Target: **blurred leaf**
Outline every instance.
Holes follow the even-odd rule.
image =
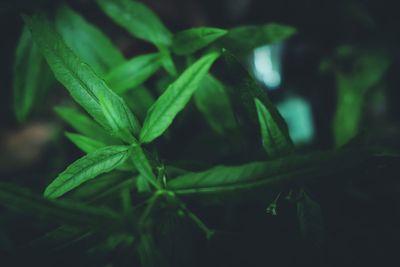
[[[83,135],[66,132],[65,134],[68,139],[73,143],[80,149],[86,153],[90,153],[105,146],[106,146],[106,144],[90,138]]]
[[[168,49],[164,48],[162,48],[160,49],[163,56],[162,57],[162,66],[171,77],[176,77],[177,75],[177,71],[172,57],[171,54]]]
[[[82,228],[89,227],[105,227],[109,229],[118,226],[119,228],[122,224],[122,219],[119,215],[104,207],[98,208],[74,202],[62,200],[49,200],[35,194],[21,187],[2,182],[0,182],[0,205],[5,207],[8,209],[25,214],[29,214],[34,216],[52,221],[76,226]]]
[[[63,4],[58,8],[55,22],[58,31],[63,38],[65,42],[84,62],[89,64],[99,75],[103,75],[115,67],[122,64],[125,60],[121,52],[114,46],[109,38],[98,28],[87,21],[78,13],[65,4]]]
[[[371,91],[382,79],[392,60],[387,52],[382,49],[359,49],[349,46],[342,46],[338,48],[336,57],[333,62],[330,62],[330,66],[336,74],[337,94],[337,106],[333,123],[335,142],[336,146],[338,147],[344,144],[357,134],[363,114],[365,100],[367,93]]]
[[[263,146],[268,155],[272,158],[289,154],[294,150],[294,146],[289,136],[283,133],[274,119],[271,114],[261,101],[255,98],[255,103],[258,115],[260,125],[262,141]]]
[[[108,144],[118,144],[121,142],[112,136],[108,133],[89,117],[81,113],[77,110],[73,108],[59,106],[54,108],[54,109],[59,116],[73,128],[80,133],[86,136],[91,139],[98,140],[103,143]]]
[[[147,113],[147,112],[151,106],[155,102],[155,98],[153,96],[149,91],[149,89],[143,86],[140,86],[136,88],[128,91],[123,94],[123,97],[127,103],[130,108],[138,118],[142,121],[143,121]]]
[[[222,29],[217,28],[205,27],[194,28],[185,30],[177,33],[174,37],[172,48],[173,52],[179,55],[184,55],[191,54],[207,46],[212,43],[216,40],[227,34],[227,31]]]
[[[27,118],[31,111],[39,102],[43,101],[44,96],[50,85],[52,80],[52,75],[46,63],[37,46],[33,41],[28,28],[24,27],[17,46],[13,69],[13,104],[14,112],[19,122],[24,122]]]
[[[172,35],[168,29],[163,24],[156,14],[141,2],[129,0],[97,0],[97,2],[100,7],[114,22],[128,31],[133,36],[152,43],[158,47],[166,47],[170,45],[172,41]]]
[[[259,132],[254,130],[259,128],[258,124],[259,124],[258,112],[254,103],[254,98],[257,98],[264,106],[272,118],[282,135],[290,142],[290,138],[287,125],[283,118],[268,97],[266,90],[262,89],[252,77],[249,73],[240,63],[236,57],[232,55],[229,51],[225,50],[224,53],[225,60],[227,64],[227,72],[229,79],[227,82],[231,91],[231,95],[233,107],[239,126],[241,126],[242,131],[247,134],[249,140],[259,140]]]
[[[323,220],[321,208],[319,204],[310,197],[307,193],[302,190],[299,200],[297,202],[297,214],[299,222],[300,232],[303,238],[308,241],[318,246],[322,245],[324,237],[324,233]]]
[[[161,57],[160,53],[154,53],[152,54],[142,55],[135,57],[131,59],[127,62],[111,70],[105,77],[106,82],[113,90],[119,94],[121,94],[130,89],[132,89],[142,84],[158,70],[161,64]]]
[[[149,143],[159,136],[167,129],[174,119],[177,114],[183,109],[190,99],[195,90],[199,87],[201,81],[206,75],[214,61],[218,58],[219,54],[215,53],[211,53],[202,57],[183,72],[176,81],[171,84],[166,90],[157,100],[150,109],[144,122],[142,130],[140,134],[140,141],[144,143]]]
[[[206,75],[202,81],[198,90],[195,91],[194,96],[194,101],[198,109],[204,116],[211,128],[218,134],[222,135],[235,128],[236,124],[231,105],[229,98],[222,83],[211,75]]]
[[[275,43],[280,42],[292,36],[296,33],[296,29],[290,26],[271,23],[258,26],[243,26],[235,28],[230,29],[227,35],[221,39],[222,46],[230,50],[236,55],[245,55],[250,53],[254,49],[261,46]]]
[[[68,90],[74,99],[98,122],[104,127],[112,132],[112,128],[109,124],[110,121],[106,118],[99,100],[100,97],[109,101],[114,105],[118,105],[123,110],[129,110],[124,101],[115,94],[99,76],[86,64],[66,45],[50,23],[47,17],[44,14],[40,13],[30,17],[24,16],[25,22],[31,31],[34,40],[45,57],[57,80],[61,82]],[[127,125],[128,130],[135,134],[139,131],[138,123],[129,118],[130,125]]]
[[[94,178],[100,174],[108,172],[116,168],[126,160],[130,152],[128,146],[107,146],[90,153],[74,162],[55,178],[55,179],[46,189],[43,196],[50,198],[55,198],[59,197],[83,183]]]

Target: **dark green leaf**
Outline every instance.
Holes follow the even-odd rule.
[[[29,114],[36,104],[41,101],[50,85],[52,78],[51,72],[47,65],[36,44],[32,41],[31,34],[26,26],[23,30],[17,46],[15,59],[13,69],[13,88],[14,112],[19,122],[24,122]]]
[[[140,87],[133,89],[135,90],[130,90],[123,94],[123,97],[136,116],[142,121],[143,121],[147,113],[147,112],[151,106],[155,101],[155,99],[151,93],[150,93],[148,88],[141,86]]]
[[[107,100],[114,105],[118,105],[120,110],[124,110],[125,114],[114,114],[114,116],[120,116],[122,115],[129,116],[123,120],[131,124],[125,125],[130,132],[134,134],[139,132],[138,123],[134,121],[132,115],[128,112],[129,110],[124,101],[115,94],[100,77],[69,48],[67,46],[52,26],[47,17],[43,14],[36,14],[30,17],[23,17],[26,23],[30,29],[34,40],[45,57],[57,80],[61,82],[68,90],[74,99],[97,121],[104,127],[112,132],[113,128],[109,124],[110,121],[105,117],[104,110],[100,104],[100,97]]]
[[[71,164],[66,170],[59,174],[56,178],[45,190],[44,195],[49,198],[57,198],[77,187],[81,184],[103,173],[111,171],[123,163],[130,154],[129,147],[125,146],[111,146],[105,147],[90,153]]]
[[[222,45],[226,48],[230,50],[236,55],[245,55],[249,53],[254,49],[261,46],[275,43],[280,42],[290,37],[296,33],[296,29],[290,26],[283,25],[271,23],[272,24],[268,24],[257,26],[243,26],[235,28],[229,30],[227,35],[221,40]]]
[[[221,135],[235,128],[236,124],[232,109],[231,103],[222,83],[212,76],[207,74],[202,81],[198,90],[195,91],[194,96],[194,101],[198,110],[202,113],[212,129],[217,133]]]
[[[172,48],[173,52],[179,55],[184,55],[191,54],[207,46],[227,33],[227,31],[222,29],[217,28],[205,27],[201,27],[197,28],[194,28],[182,31],[177,33],[174,37]]]
[[[107,227],[109,229],[113,227],[122,225],[122,218],[118,215],[104,207],[99,208],[93,207],[70,201],[53,200],[49,200],[32,193],[21,187],[2,182],[0,182],[0,205],[17,212],[28,214],[59,223],[62,223],[72,225],[83,228],[90,226],[98,227],[99,226]]]
[[[204,194],[208,195],[213,194],[215,195],[232,192],[238,197],[247,192],[250,196],[255,197],[259,189],[263,194],[267,190],[280,190],[301,185],[305,182],[313,179],[324,178],[337,174],[346,169],[353,167],[370,158],[377,156],[374,151],[366,150],[342,150],[337,152],[320,152],[307,155],[295,155],[264,162],[254,162],[238,166],[218,166],[202,172],[184,174],[168,182],[168,188],[179,194]]]
[[[214,61],[218,58],[219,54],[217,53],[210,53],[197,61],[182,73],[177,80],[170,85],[162,95],[161,95],[150,109],[144,122],[142,130],[140,134],[140,141],[146,143],[150,142],[162,134],[167,129],[174,119],[177,114],[183,109],[190,99],[192,95],[199,86],[202,80],[208,72]]]
[[[83,135],[66,132],[65,134],[69,140],[73,143],[80,149],[86,153],[90,153],[101,148],[106,146],[106,144],[90,138]]]
[[[276,108],[270,100],[267,94],[266,90],[262,89],[252,77],[249,73],[240,63],[236,57],[232,55],[229,51],[225,50],[224,53],[225,59],[227,63],[227,72],[229,80],[226,81],[231,91],[231,95],[234,112],[243,132],[247,134],[249,140],[259,140],[258,121],[258,116],[256,107],[254,103],[254,98],[256,98],[264,105],[280,131],[286,138],[288,140],[290,140],[288,129],[286,123]]]
[[[125,60],[121,52],[114,46],[109,38],[98,28],[87,21],[81,16],[67,5],[63,4],[57,11],[56,20],[56,25],[57,29],[63,38],[65,42],[82,60],[90,65],[98,74],[103,75],[115,67],[123,63]]]
[[[285,155],[291,153],[294,149],[293,143],[288,135],[282,132],[277,123],[274,119],[271,114],[262,102],[255,97],[255,103],[258,115],[260,126],[261,131],[262,143],[264,148],[267,153],[271,158]]]
[[[169,46],[172,41],[172,35],[153,11],[143,4],[137,1],[127,0],[97,0],[97,2],[103,11],[117,24],[124,28],[135,37],[150,42],[159,47]]]
[[[105,77],[106,82],[113,90],[119,94],[123,93],[129,89],[132,89],[140,85],[144,82],[158,70],[161,64],[161,56],[158,52],[153,54],[141,55],[132,59],[125,63],[111,70]]]

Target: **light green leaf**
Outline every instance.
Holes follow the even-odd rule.
[[[29,17],[23,17],[26,23],[30,29],[34,40],[45,57],[57,80],[61,82],[68,90],[74,99],[98,122],[104,127],[112,133],[113,128],[109,124],[110,121],[105,117],[104,110],[101,106],[99,98],[105,99],[114,105],[118,105],[120,109],[126,111],[127,118],[124,118],[124,121],[129,122],[129,125],[125,125],[132,134],[137,134],[139,130],[138,125],[132,117],[125,102],[114,93],[100,77],[69,48],[67,46],[52,26],[46,16],[40,13]]]
[[[140,141],[144,143],[150,142],[162,134],[167,129],[174,119],[177,114],[182,110],[189,101],[192,95],[199,86],[202,80],[208,72],[214,61],[219,57],[219,53],[211,53],[204,56],[198,60],[183,72],[176,81],[171,84],[162,95],[161,95],[150,109],[144,122],[142,130],[140,134]]]
[[[271,114],[265,106],[259,99],[255,98],[255,103],[258,115],[260,125],[262,142],[264,148],[267,153],[271,158],[285,155],[290,153],[294,151],[294,146],[289,136],[282,132],[277,123],[274,119]]]
[[[81,113],[77,110],[73,108],[59,106],[54,108],[54,109],[59,116],[73,128],[80,133],[92,139],[98,140],[103,143],[108,144],[118,144],[121,142],[112,136],[108,133],[89,117]]]
[[[138,171],[147,181],[148,182],[153,185],[157,188],[159,187],[156,181],[156,178],[154,174],[150,163],[146,155],[140,145],[133,145],[132,147],[132,151],[131,156],[133,163]]]
[[[129,147],[125,146],[107,146],[90,153],[71,164],[66,170],[59,174],[56,178],[46,189],[43,196],[50,198],[57,198],[77,187],[81,184],[96,177],[101,174],[111,171],[123,163],[130,154]]]
[[[113,90],[119,94],[121,94],[130,89],[132,89],[140,85],[146,81],[150,77],[160,68],[161,62],[161,56],[158,52],[153,54],[141,55],[133,58],[127,62],[111,70],[105,77],[106,82]]]
[[[141,2],[129,0],[96,0],[101,9],[117,24],[124,28],[135,37],[152,43],[158,47],[162,47],[169,46],[172,41],[172,35],[168,29],[163,24],[156,14]]]
[[[198,90],[195,91],[194,96],[194,102],[199,111],[202,113],[210,126],[216,133],[222,135],[235,128],[236,124],[232,109],[231,103],[222,83],[211,75],[206,75],[202,81]]]
[[[177,33],[174,37],[172,48],[173,52],[179,55],[186,55],[191,54],[207,46],[223,36],[228,32],[222,29],[217,28],[205,27],[197,27],[199,28],[194,28],[182,31]]]
[[[89,64],[98,74],[103,75],[115,67],[122,64],[125,60],[121,52],[114,46],[109,38],[99,29],[94,25],[85,20],[82,16],[65,4],[63,4],[58,8],[55,21],[57,29],[63,38],[65,42],[84,62]]]
[[[0,205],[8,209],[25,214],[30,214],[37,217],[59,223],[75,226],[79,228],[96,227],[105,227],[108,229],[122,226],[122,219],[119,215],[104,207],[99,208],[86,205],[80,203],[63,200],[49,200],[35,194],[24,188],[3,182],[0,182]]]
[[[27,27],[24,27],[17,46],[13,70],[13,106],[15,114],[19,122],[24,122],[33,108],[40,102],[43,101],[44,96],[52,81],[52,75],[46,63],[37,46],[33,41],[30,33]]]
[[[290,26],[272,23],[270,24],[246,26],[237,27],[229,30],[227,35],[222,38],[221,43],[224,47],[232,51],[236,55],[244,55],[250,53],[254,49],[260,46],[280,42],[290,37],[296,33],[296,29]]]
[[[83,135],[72,133],[66,132],[65,134],[68,139],[73,143],[80,149],[86,153],[90,153],[95,151],[101,148],[106,146],[106,144],[85,136]]]

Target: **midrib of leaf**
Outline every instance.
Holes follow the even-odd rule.
[[[86,173],[94,169],[103,162],[106,162],[111,160],[117,157],[120,157],[120,154],[123,154],[127,152],[125,151],[120,151],[111,156],[104,158],[100,161],[93,161],[92,159],[92,163],[87,166],[83,169],[81,171],[79,174],[76,174],[76,171],[72,170],[69,172],[64,173],[64,175],[72,175],[72,177],[71,178],[67,180],[62,182],[59,186],[52,186],[51,189],[51,194],[53,194],[59,190],[59,189],[67,184],[74,184],[75,181],[84,173]],[[118,165],[123,158],[123,156],[121,159],[114,164],[107,168],[111,169]]]

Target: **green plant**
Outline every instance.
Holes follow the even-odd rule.
[[[142,266],[174,266],[162,249],[159,236],[173,237],[179,228],[168,229],[168,220],[187,222],[203,231],[207,239],[212,239],[225,230],[210,227],[191,209],[191,205],[233,205],[246,199],[253,199],[265,203],[271,213],[275,214],[279,195],[289,193],[290,199],[296,202],[301,233],[306,236],[317,228],[317,242],[322,236],[320,207],[305,189],[307,183],[318,178],[328,178],[374,157],[393,157],[397,154],[372,147],[351,147],[335,151],[319,152],[303,155],[296,152],[285,122],[263,89],[257,84],[235,56],[244,54],[260,44],[279,42],[295,33],[292,27],[274,24],[242,27],[227,30],[207,27],[195,28],[172,34],[152,11],[140,2],[128,0],[97,0],[99,7],[117,24],[125,29],[134,37],[153,44],[158,51],[127,60],[103,33],[66,5],[60,6],[53,22],[45,13],[40,12],[24,17],[25,27],[18,46],[14,76],[14,99],[17,118],[23,122],[54,79],[61,83],[85,112],[73,107],[56,107],[55,111],[78,133],[66,133],[67,138],[87,154],[74,162],[56,177],[44,190],[44,198],[10,184],[0,183],[0,202],[6,207],[52,220],[61,226],[47,234],[46,238],[58,238],[67,242],[88,236],[96,236],[94,244],[87,248],[89,252],[112,251],[121,246],[139,258]],[[187,131],[193,121],[200,113],[206,123],[203,128]],[[215,63],[220,65],[220,71],[209,71]],[[145,83],[151,78],[157,83]]]

